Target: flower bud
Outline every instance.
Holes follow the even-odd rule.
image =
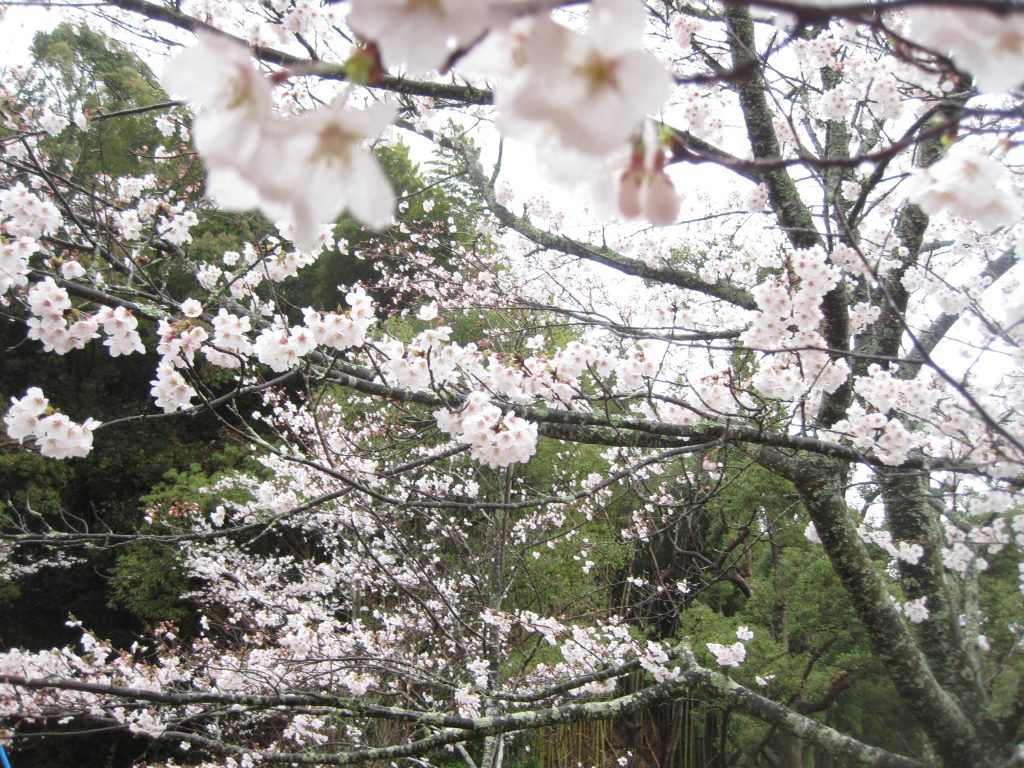
[[[630,219],[639,217],[642,212],[641,197],[642,175],[637,172],[628,170],[621,175],[618,199],[619,209],[623,216]]]
[[[680,209],[680,203],[678,195],[672,182],[664,172],[655,172],[648,177],[643,204],[643,208],[647,216],[655,226],[665,226],[673,224],[677,221]]]

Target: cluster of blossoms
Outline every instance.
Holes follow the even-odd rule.
[[[72,421],[64,414],[52,411],[41,389],[32,386],[21,399],[11,398],[11,406],[4,418],[8,437],[21,443],[28,439],[34,440],[42,455],[57,459],[84,457],[91,451],[93,439],[93,430],[100,424],[91,418],[80,424]]]
[[[719,665],[726,668],[740,665],[745,661],[747,652],[745,643],[753,639],[754,634],[747,626],[741,626],[736,630],[737,641],[728,645],[713,643],[706,643],[708,648],[716,658]]]
[[[792,349],[792,352],[771,353],[765,357],[752,383],[767,396],[785,399],[797,397],[813,387],[820,392],[831,393],[845,382],[851,370],[844,359],[831,359],[824,349],[826,345],[818,330],[823,318],[820,306],[825,295],[837,285],[841,277],[841,271],[830,263],[824,249],[817,247],[794,252],[789,261],[791,270],[771,276],[752,291],[759,310],[750,326],[741,337],[743,345],[757,349]]]
[[[168,660],[152,665],[140,662],[129,652],[116,650],[111,643],[83,630],[78,653],[68,647],[31,653],[16,649],[0,656],[0,680],[9,676],[32,678],[51,677],[76,677],[100,685],[117,684],[127,680],[133,684],[152,690],[169,685],[192,682],[187,670],[180,668],[169,652],[177,637],[163,625],[156,627],[157,642],[151,647],[132,646],[135,651],[150,651]],[[110,706],[94,693],[81,691],[64,693],[62,704],[102,716],[125,727],[129,732],[152,738],[159,737],[170,724],[157,710],[118,706]],[[43,697],[21,697],[14,694],[15,687],[0,683],[0,717],[14,716],[44,719],[52,715],[49,702]],[[75,630],[82,626],[72,619],[65,624]]]
[[[208,192],[222,207],[233,210],[256,208],[292,226],[296,245],[304,251],[315,247],[317,228],[346,210],[371,228],[383,228],[391,222],[395,195],[374,156],[360,144],[378,137],[395,116],[394,109],[380,104],[358,112],[338,105],[284,120],[274,115],[271,83],[253,67],[246,50],[224,39],[203,35],[196,46],[183,52],[170,63],[162,80],[166,89],[206,108],[195,119],[193,136],[208,169]],[[542,14],[517,22],[509,32],[513,52],[494,95],[504,132],[536,139],[599,161],[626,146],[646,115],[659,111],[669,95],[672,79],[656,57],[640,49],[647,15],[636,0],[595,0],[587,29],[580,34]],[[442,66],[453,45],[471,41],[487,28],[498,33],[509,23],[478,1],[421,4],[354,2],[346,20],[358,33],[375,42],[386,67],[404,64],[415,72]],[[641,166],[633,162],[623,175],[622,210],[628,216],[645,215],[657,223],[673,223],[680,204],[657,153]],[[161,225],[161,235],[173,242],[187,242],[188,222],[182,213]]]
[[[157,180],[154,174],[148,174],[141,177],[125,176],[119,177],[116,182],[116,194],[118,202],[129,202],[141,196],[146,190],[154,188],[157,184]]]
[[[0,304],[6,305],[9,301],[6,294],[13,289],[26,287],[28,281],[29,265],[29,259],[38,249],[38,245],[32,238],[22,237],[8,242],[0,241]]]
[[[193,364],[195,354],[209,337],[205,329],[187,320],[183,322],[172,322],[162,318],[158,326],[159,342],[156,350],[163,358],[158,366],[156,379],[151,382],[151,392],[157,406],[166,412],[172,412],[189,407],[196,392],[188,383],[178,369]],[[182,310],[187,318],[195,318],[201,315],[202,307],[195,299],[189,299],[182,303]]]
[[[737,641],[731,644],[726,645],[715,643],[706,643],[707,647],[714,655],[718,664],[724,667],[738,666],[743,663],[746,658],[746,647],[744,643]]]
[[[537,425],[509,413],[503,414],[499,408],[491,403],[485,392],[475,391],[467,396],[463,409],[457,413],[444,409],[436,410],[433,415],[442,431],[459,440],[470,445],[473,458],[491,467],[499,468],[518,462],[524,462],[535,453],[538,433]]]
[[[308,307],[304,311],[305,325],[298,325],[288,328],[280,321],[272,327],[264,329],[257,337],[252,348],[258,360],[276,372],[283,372],[296,366],[300,360],[321,344],[340,351],[363,345],[368,330],[375,320],[370,299],[362,290],[349,292],[346,299],[351,309],[346,315],[335,312],[323,314]]]
[[[924,548],[918,543],[901,541],[894,543],[891,533],[883,529],[872,529],[862,524],[858,529],[858,534],[865,543],[872,543],[880,547],[892,558],[913,565],[919,563],[924,554]]]
[[[930,614],[927,605],[927,597],[923,596],[914,600],[904,602],[901,606],[903,612],[911,623],[918,624],[922,623],[927,620]]]
[[[123,306],[112,308],[104,306],[93,316],[100,325],[107,336],[103,344],[108,347],[110,355],[114,357],[136,353],[145,353],[145,348],[137,331],[138,320],[130,310]]]
[[[0,211],[3,215],[2,227],[5,232],[16,237],[38,238],[44,234],[52,234],[62,225],[63,219],[57,207],[51,201],[43,199],[29,191],[22,183],[18,182],[9,188],[0,191]]]
[[[252,351],[252,343],[247,335],[252,331],[250,318],[246,316],[240,317],[221,308],[212,321],[214,332],[211,343],[203,347],[203,353],[210,363],[219,367],[231,369],[240,367],[243,361]]]
[[[151,381],[151,393],[157,406],[165,412],[172,412],[190,407],[192,398],[196,395],[194,388],[189,384],[171,361],[165,359],[158,366],[155,379]]]
[[[161,220],[157,230],[160,236],[169,243],[176,245],[184,245],[192,242],[192,237],[189,230],[198,224],[198,218],[192,210],[183,210],[166,219]]]
[[[308,328],[302,325],[288,326],[280,319],[273,326],[263,329],[257,337],[253,345],[253,350],[258,360],[275,372],[284,372],[296,367],[301,359],[316,347],[316,340]]]
[[[163,205],[159,197],[144,197],[145,192],[157,186],[157,181],[154,175],[148,174],[142,177],[122,176],[116,180],[116,198],[119,203],[133,203],[134,207],[127,207],[122,210],[114,211],[111,218],[121,237],[129,242],[140,240],[143,236],[144,228],[156,222]],[[188,229],[195,224],[191,217],[184,216],[178,225],[169,225],[165,219],[158,227],[170,233],[170,237],[163,238],[171,242],[180,238],[183,242],[188,233]],[[177,211],[176,217],[182,217],[185,212],[181,210],[180,203],[173,206]]]
[[[350,310],[346,313],[331,312],[323,313],[317,312],[310,308],[304,310],[305,324],[312,332],[316,343],[340,351],[362,346],[370,329],[375,324],[376,319],[371,299],[361,287],[346,293],[346,301]]]
[[[333,107],[286,120],[273,115],[271,84],[252,64],[248,50],[223,38],[203,35],[195,47],[185,50],[167,66],[163,79],[164,88],[206,108],[196,116],[193,133],[196,145],[208,167],[208,193],[223,207],[230,210],[260,209],[272,219],[284,219],[293,229],[294,241],[301,251],[317,248],[322,223],[331,222],[347,209],[369,227],[383,228],[391,222],[395,196],[379,163],[361,142],[378,136],[394,117],[394,110],[380,105],[360,112]]]
[[[681,672],[678,668],[669,668],[670,657],[661,643],[649,640],[643,652],[639,657],[641,667],[651,674],[656,682],[660,683],[677,679]]]
[[[34,285],[27,295],[27,304],[32,316],[28,320],[28,338],[41,341],[45,351],[65,354],[74,349],[83,349],[86,343],[98,336],[101,329],[107,336],[104,343],[112,357],[146,352],[137,330],[138,321],[131,311],[122,305],[115,308],[104,306],[93,315],[77,311],[78,319],[69,324],[66,314],[74,313],[68,292],[49,277]]]
[[[983,550],[990,555],[997,554],[1013,543],[1019,550],[1024,551],[1024,515],[1017,514],[1008,524],[1006,519],[1000,516],[988,524],[973,525],[969,530],[951,524],[947,525],[945,531],[949,546],[943,547],[941,551],[944,567],[962,576],[966,575],[971,568],[981,571],[987,570],[990,564],[979,552]],[[995,512],[1003,511],[1008,502],[1003,498],[996,506]],[[976,514],[986,514],[977,509],[972,511]]]
[[[190,407],[196,392],[179,370],[192,365],[196,351],[201,351],[211,364],[225,368],[238,368],[248,356],[255,355],[256,359],[276,372],[284,372],[297,366],[303,358],[320,345],[340,351],[363,345],[369,329],[376,320],[370,298],[361,288],[347,293],[346,300],[351,309],[346,313],[333,312],[321,313],[308,307],[304,309],[304,324],[287,327],[280,317],[273,325],[263,329],[253,342],[248,335],[253,331],[249,316],[240,317],[221,308],[212,321],[213,337],[200,323],[203,308],[197,300],[189,299],[180,305],[186,320],[174,322],[165,319],[160,321],[158,351],[162,356],[151,391],[157,405],[167,413]]]
[[[831,430],[841,435],[859,449],[873,452],[883,463],[894,466],[904,463],[912,450],[921,449],[933,455],[951,455],[988,464],[990,473],[1014,472],[1009,464],[1002,464],[981,439],[983,433],[978,423],[965,414],[966,402],[931,371],[921,370],[913,377],[902,377],[898,365],[884,367],[874,364],[868,367],[867,375],[855,378],[854,388],[865,404],[855,403],[848,408],[845,418],[835,423]]]
[[[516,624],[526,630],[540,633],[549,644],[559,647],[562,659],[558,664],[538,664],[531,672],[530,683],[534,685],[550,684],[555,681],[587,674],[636,658],[647,668],[665,680],[675,679],[679,672],[667,666],[668,655],[660,644],[649,642],[642,644],[630,635],[629,627],[615,616],[594,626],[565,625],[553,619],[538,616],[531,611],[520,611],[505,622],[507,629]],[[614,692],[616,684],[614,678],[591,681],[574,689],[574,695],[606,695]]]
[[[27,320],[29,338],[41,342],[45,351],[65,354],[73,349],[83,349],[86,343],[98,335],[100,324],[98,317],[84,314],[77,320],[69,325],[66,315],[72,307],[69,295],[65,289],[57,285],[53,279],[48,277],[33,286],[27,296],[27,303],[32,316]]]

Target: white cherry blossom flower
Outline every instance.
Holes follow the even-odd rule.
[[[933,215],[943,209],[949,209],[958,216],[975,221],[988,230],[1016,223],[1024,213],[1024,208],[1013,193],[1005,190],[1008,174],[1006,168],[995,159],[957,144],[945,157],[926,168],[917,171],[906,184],[904,189],[909,200],[919,205],[926,214]]]
[[[70,260],[61,264],[60,269],[62,277],[66,280],[72,280],[84,276],[87,272],[78,261]]]
[[[292,220],[296,229],[295,241],[300,247],[319,238],[319,224],[333,221],[343,210],[349,210],[355,218],[371,228],[383,229],[391,223],[394,207],[394,195],[390,183],[372,152],[361,144],[364,140],[376,138],[393,119],[394,109],[379,105],[363,111],[355,111],[339,109],[321,110],[307,115],[289,131],[286,149],[288,160],[297,163],[296,175],[305,181],[302,195],[291,199]]]
[[[210,193],[223,207],[236,210],[257,207],[272,220],[280,219],[292,227],[294,244],[302,251],[314,251],[321,238],[321,225],[333,222],[345,209],[370,228],[383,229],[391,223],[394,206],[394,193],[380,165],[369,149],[362,145],[364,140],[376,138],[394,116],[393,109],[380,105],[362,111],[332,108],[318,110],[290,120],[279,120],[264,126],[261,149],[245,166],[227,165],[210,169]]]
[[[196,318],[202,315],[203,309],[202,304],[195,299],[190,298],[181,303],[181,307],[182,313],[189,318]]]
[[[979,90],[990,93],[1006,92],[1024,83],[1024,14],[996,14],[983,9],[952,9],[922,8],[909,11],[911,26],[911,38],[925,46],[943,54],[949,54],[957,66],[973,74]]]
[[[389,69],[403,64],[412,72],[418,74],[441,66],[454,50],[471,42],[483,31],[488,21],[487,5],[483,0],[352,0],[347,20],[352,29],[379,46],[385,68]]]
[[[222,166],[244,167],[259,149],[265,123],[271,119],[272,94],[269,82],[253,65],[248,49],[226,38],[213,35],[201,35],[196,45],[183,51],[168,63],[162,78],[162,84],[169,93],[181,96],[206,108],[195,119],[193,133],[197,148],[210,168]]]
[[[634,0],[597,0],[593,3],[590,23],[585,35],[577,35],[546,17],[535,20],[521,42],[516,73],[499,84],[495,97],[504,128],[511,133],[528,133],[540,126],[553,132],[560,143],[590,155],[604,155],[623,145],[631,136],[644,116],[661,108],[669,94],[671,81],[667,72],[655,57],[639,48],[646,19],[642,5]]]
[[[926,604],[928,598],[925,596],[915,600],[904,602],[902,606],[903,611],[909,620],[913,623],[918,624],[922,623],[928,618],[930,614]]]
[[[41,389],[37,387],[31,387],[27,391],[25,396],[20,399],[11,398],[11,406],[4,418],[7,429],[7,435],[20,443],[35,434],[40,418],[46,410],[49,404]]]
[[[746,659],[746,648],[744,644],[738,641],[729,645],[724,645],[716,643],[706,643],[708,649],[714,654],[719,665],[724,667],[739,666]]]

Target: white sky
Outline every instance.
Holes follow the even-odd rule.
[[[36,32],[51,29],[63,20],[61,12],[36,6],[27,6],[12,3],[0,7],[0,38],[3,42],[0,52],[0,66],[27,63],[29,47]]]

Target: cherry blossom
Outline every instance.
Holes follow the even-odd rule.
[[[708,643],[707,647],[714,655],[719,665],[726,668],[731,667],[738,666],[743,663],[746,657],[746,646],[741,642],[736,642],[729,645],[725,645],[714,643]]]
[[[914,9],[910,13],[912,35],[916,41],[943,54],[951,54],[955,63],[973,75],[979,88],[986,92],[1000,92],[1012,89],[1024,82],[1024,18],[1019,14],[996,15],[986,9]]]
[[[39,249],[34,239],[22,237],[9,242],[0,242],[0,302],[7,303],[6,294],[13,288],[22,288],[26,286],[29,266],[29,258]]]
[[[966,219],[974,220],[989,230],[1014,224],[1024,215],[1024,209],[1014,193],[1005,189],[1006,168],[993,158],[957,145],[942,159],[925,169],[917,171],[903,188],[908,198],[931,216],[945,208]]]
[[[145,347],[137,330],[138,320],[131,311],[121,305],[113,309],[106,307],[101,309],[96,318],[102,325],[103,330],[108,336],[104,343],[110,350],[111,356],[128,355],[136,352],[141,353],[145,352]]]
[[[5,231],[17,237],[37,239],[43,234],[51,234],[63,223],[61,213],[51,201],[42,199],[28,190],[22,183],[18,182],[11,187],[0,191],[0,211],[5,219],[3,223]]]
[[[202,314],[203,308],[200,302],[194,299],[190,298],[184,301],[181,306],[181,309],[184,315],[189,318],[198,318]]]
[[[211,171],[222,169],[244,169],[261,149],[264,127],[271,117],[271,91],[268,80],[254,67],[247,49],[224,37],[203,34],[196,45],[184,50],[168,63],[161,82],[169,93],[182,96],[206,109],[195,118],[193,133],[198,148]]]
[[[273,218],[283,218],[294,227],[294,239],[299,249],[312,249],[319,241],[321,224],[331,222],[346,209],[369,228],[382,229],[391,223],[394,206],[394,195],[389,181],[371,151],[361,144],[366,140],[376,138],[395,116],[390,107],[379,105],[362,111],[339,109],[320,110],[297,119],[274,124],[276,153],[258,158],[252,171],[253,190],[262,200],[261,207]]]
[[[414,74],[441,67],[449,55],[457,49],[470,43],[483,31],[488,21],[487,4],[481,0],[353,0],[347,18],[353,29],[369,40],[379,44],[385,67],[392,68],[403,64]]]
[[[48,406],[48,400],[39,387],[31,387],[21,399],[11,399],[11,406],[4,418],[8,436],[21,442],[34,436],[39,424],[39,418],[46,410]]]
[[[435,412],[434,416],[441,430],[470,445],[473,457],[492,467],[502,467],[529,459],[536,450],[537,436],[537,426],[512,414],[502,414],[499,408],[489,402],[485,394],[479,391],[470,394],[462,411],[457,413],[442,409]]]
[[[669,76],[657,59],[638,48],[645,21],[642,7],[632,0],[598,0],[594,5],[586,34],[578,35],[547,18],[535,19],[521,41],[516,74],[500,85],[495,97],[505,130],[518,134],[528,133],[538,126],[553,132],[561,144],[591,155],[602,155],[623,145],[645,116],[660,109],[669,93]]]
[[[173,363],[169,361],[163,361],[157,371],[157,377],[152,383],[152,394],[157,406],[165,412],[171,412],[190,407],[191,399],[196,396],[196,392],[175,368]]]
[[[56,411],[50,412],[47,399],[39,388],[33,387],[20,399],[12,399],[12,404],[4,419],[8,436],[21,442],[27,439],[32,439],[42,455],[53,459],[79,458],[88,455],[92,447],[94,429],[100,424],[91,418],[82,423],[73,422],[65,415]]]
[[[203,36],[197,45],[183,52],[171,62],[164,76],[165,87],[207,107],[195,118],[195,141],[209,171],[208,192],[221,206],[233,210],[260,208],[270,219],[282,219],[294,230],[295,245],[304,250],[316,248],[321,236],[320,227],[347,210],[373,229],[389,225],[395,200],[390,184],[371,153],[359,144],[375,137],[393,120],[393,110],[380,105],[361,111],[341,109],[321,110],[285,121],[272,115],[270,83],[252,66],[247,50],[222,38]],[[188,211],[163,224],[161,234],[174,244],[190,242],[187,229],[195,224],[195,215]]]
[[[907,617],[912,623],[919,624],[928,619],[929,615],[929,611],[926,605],[927,597],[924,597],[903,603],[902,608]]]

